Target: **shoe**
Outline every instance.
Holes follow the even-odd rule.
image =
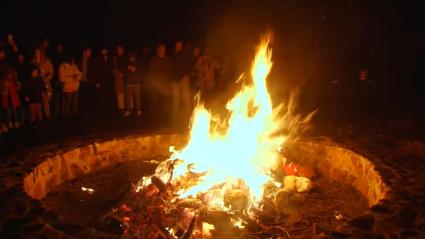
[[[19,122],[15,122],[15,127],[16,129],[20,128],[20,123]]]
[[[12,122],[9,122],[8,125],[9,130],[10,129],[14,128],[14,126]]]
[[[129,111],[125,111],[123,115],[125,117],[127,117],[131,115],[131,112]]]
[[[141,116],[142,114],[141,110],[137,110],[137,116]]]

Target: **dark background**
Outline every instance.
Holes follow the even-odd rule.
[[[0,35],[4,37],[7,33],[13,33],[18,43],[25,49],[31,49],[36,41],[48,36],[52,43],[65,42],[67,49],[75,50],[86,44],[97,46],[103,45],[110,46],[119,42],[137,51],[144,46],[152,46],[160,41],[170,44],[178,38],[196,45],[211,47],[219,55],[231,56],[232,61],[241,69],[249,67],[254,47],[260,36],[266,29],[272,29],[274,33],[274,57],[275,63],[272,77],[274,84],[273,90],[278,94],[300,87],[307,108],[315,108],[321,97],[319,93],[332,81],[338,81],[340,88],[346,90],[355,85],[358,79],[358,70],[366,67],[369,71],[369,79],[376,83],[370,103],[376,116],[390,117],[403,117],[418,120],[423,120],[425,64],[425,35],[421,4],[410,1],[325,0],[321,1],[305,0],[273,0],[257,1],[253,0],[203,1],[197,0],[166,1],[162,0],[142,1],[85,0],[41,1],[4,1],[0,2],[2,8]],[[347,107],[334,105],[327,107],[339,112],[344,111]],[[350,95],[345,94],[333,100],[344,103],[343,97],[356,97],[355,93]]]

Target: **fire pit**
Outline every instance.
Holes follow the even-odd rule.
[[[42,218],[49,222],[52,227],[72,237],[105,238],[123,235],[126,229],[145,233],[141,227],[136,227],[125,220],[135,220],[144,214],[134,208],[135,203],[141,204],[148,196],[135,192],[131,185],[137,183],[138,176],[153,174],[158,162],[167,159],[168,145],[181,145],[185,137],[173,135],[158,135],[96,143],[66,152],[59,153],[39,164],[24,180],[24,187],[29,196],[42,201],[49,213]],[[317,173],[313,189],[308,192],[287,194],[288,198],[280,200],[282,213],[279,217],[280,221],[272,223],[263,215],[265,221],[262,225],[253,222],[245,227],[246,239],[251,237],[254,229],[258,234],[259,238],[262,233],[296,237],[310,237],[316,235],[328,235],[332,233],[350,233],[348,221],[367,212],[368,207],[383,199],[388,188],[370,162],[362,156],[340,146],[327,139],[305,139],[290,145],[285,153],[289,157],[298,157],[297,162],[306,165],[312,165]],[[213,220],[219,220],[224,231],[216,231],[216,238],[223,238],[227,234],[244,232],[228,230],[234,226],[227,214],[214,213],[208,224],[217,225]],[[193,216],[188,216],[189,221],[182,225],[183,235],[190,227]],[[195,201],[185,201],[185,208],[194,208]],[[194,226],[193,233],[200,228]],[[177,215],[169,215],[169,220]],[[169,229],[162,228],[166,234]],[[226,226],[225,219],[231,224]],[[204,222],[204,227],[211,229]],[[148,228],[153,232],[157,229]],[[210,235],[214,235],[213,229]]]
[[[100,230],[101,223],[94,216],[101,218],[113,210],[122,206],[129,191],[125,186],[110,188],[102,194],[108,196],[94,204],[84,204],[102,192],[102,185],[96,177],[102,175],[111,176],[108,172],[117,172],[116,176],[120,176],[122,166],[149,176],[156,167],[154,160],[167,158],[169,145],[182,145],[186,136],[165,135],[138,135],[107,138],[72,139],[61,144],[60,148],[56,145],[49,145],[32,148],[21,154],[12,156],[5,160],[1,169],[2,191],[2,217],[0,221],[1,234],[8,238],[115,238],[121,232]],[[384,147],[378,149],[383,153],[377,154],[364,145],[350,146],[357,150],[361,149],[364,154],[359,154],[328,138],[301,139],[288,147],[287,158],[297,158],[306,165],[313,165],[319,179],[313,179],[315,185],[305,199],[313,199],[327,188],[335,191],[326,191],[336,195],[326,204],[319,203],[320,214],[316,214],[306,220],[296,226],[305,231],[290,231],[295,228],[284,228],[292,237],[301,236],[297,233],[315,233],[337,238],[343,238],[353,236],[374,236],[378,238],[397,235],[401,238],[421,238],[423,231],[423,213],[423,207],[420,186],[415,186],[410,190],[412,179],[419,180],[415,183],[422,183],[423,176],[414,173],[417,167],[413,155],[423,155],[425,145],[417,142],[399,142],[393,144],[392,149]],[[343,207],[350,207],[351,201],[336,201],[340,194],[360,195],[367,201],[369,208],[365,212],[362,203],[356,214],[344,215]],[[325,217],[341,223],[330,224],[337,227],[329,231],[319,226]],[[301,212],[302,205],[294,203],[285,207],[285,212],[289,215],[297,210]],[[104,204],[92,218],[82,218],[94,211],[84,211],[96,204]],[[60,191],[64,195],[62,203],[54,205],[50,199],[60,198]],[[101,178],[105,186],[117,178]],[[328,181],[334,183],[340,181],[335,187],[326,187]],[[77,199],[71,197],[68,192],[76,192]],[[67,203],[73,203],[71,209],[66,211]],[[413,173],[409,179],[404,178],[409,171]],[[138,170],[141,164],[147,169]],[[286,238],[286,232],[282,232],[282,237]],[[324,187],[320,185],[322,179]],[[68,191],[74,187],[75,191]],[[128,180],[122,177],[122,181]],[[106,199],[112,199],[105,203]]]

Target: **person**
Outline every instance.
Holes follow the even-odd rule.
[[[26,102],[29,104],[30,115],[29,120],[31,125],[36,126],[36,123],[43,121],[42,106],[42,101],[43,95],[46,91],[45,87],[44,82],[41,76],[41,71],[35,66],[31,66],[28,82],[23,94]]]
[[[44,82],[46,90],[43,94],[43,109],[45,118],[48,119],[50,118],[50,102],[53,90],[52,91],[51,81],[53,77],[54,73],[54,70],[52,62],[46,57],[45,53],[42,48],[35,48],[34,52],[34,56],[31,62],[33,65],[39,68],[41,72],[41,76]]]
[[[149,63],[150,55],[150,48],[146,46],[147,47],[143,47],[140,58],[140,62],[143,69],[147,69]],[[143,73],[145,77],[147,73],[147,72],[145,70]]]
[[[41,41],[40,46],[40,48],[44,54],[46,56],[47,56],[50,44],[50,42],[48,38],[46,37]]]
[[[149,64],[149,75],[148,80],[149,78],[148,86],[150,91],[151,97],[151,112],[152,116],[162,123],[166,123],[167,119],[168,109],[167,110],[168,104],[167,99],[170,93],[170,83],[173,77],[173,68],[172,61],[170,57],[166,55],[166,46],[160,42],[156,49],[156,55],[150,59]]]
[[[198,89],[201,90],[202,95],[206,101],[210,98],[216,86],[216,79],[215,74],[219,67],[218,65],[211,55],[211,49],[205,49],[204,53],[198,60],[195,67],[197,74],[197,80],[196,84]]]
[[[201,48],[199,47],[194,47],[192,52],[191,65],[191,75],[190,80],[191,78],[190,84],[192,92],[196,92],[197,90],[197,81],[198,73],[196,67],[196,65],[200,56],[201,56]]]
[[[103,116],[110,115],[112,109],[115,102],[114,97],[114,80],[112,72],[112,61],[107,48],[103,47],[100,52],[100,56],[95,59],[94,62],[92,71],[93,79],[92,79],[95,90],[94,93],[94,102],[95,106],[94,109]]]
[[[86,113],[90,113],[94,108],[94,102],[93,95],[95,88],[92,81],[95,77],[92,73],[93,67],[92,51],[91,48],[85,47],[82,52],[82,56],[81,60],[78,64],[81,74],[81,80],[79,90],[79,103],[81,112]]]
[[[9,129],[16,128],[20,128],[20,120],[18,117],[18,110],[20,106],[20,102],[18,92],[20,85],[17,81],[17,75],[11,66],[6,70],[6,71],[1,80],[2,104],[2,108],[6,114],[6,119]]]
[[[6,57],[6,53],[3,48],[2,50],[0,47],[0,73],[5,73],[7,69],[9,64],[8,63]]]
[[[7,51],[8,56],[9,55],[13,55],[11,54],[17,55],[19,52],[20,51],[17,44],[16,43],[14,39],[14,36],[12,34],[8,34],[7,39],[7,44],[9,51]]]
[[[128,64],[125,73],[125,86],[126,106],[126,110],[124,114],[125,117],[130,116],[134,107],[138,116],[142,115],[141,108],[141,96],[142,72],[142,68],[140,63],[136,59],[136,52],[130,53]]]
[[[27,87],[27,84],[29,79],[30,71],[32,68],[30,63],[26,60],[25,56],[21,53],[19,53],[17,57],[17,59],[16,63],[14,67],[16,70],[17,76],[17,80],[20,84],[20,87],[18,93],[20,100],[21,104],[20,109],[20,115],[21,123],[23,124],[27,121],[28,117],[27,116],[27,112],[29,112],[29,106],[25,100],[24,97],[23,93]]]
[[[173,58],[174,66],[174,76],[173,81],[171,85],[172,89],[173,105],[173,109],[172,111],[173,115],[176,119],[181,118],[179,115],[186,116],[190,111],[191,105],[190,87],[191,59],[190,53],[186,52],[181,41],[176,41]]]
[[[80,84],[81,77],[81,73],[75,63],[75,57],[69,57],[66,61],[60,65],[59,70],[59,78],[62,83],[63,81],[63,108],[62,106],[64,116],[77,115],[78,113],[78,92]]]
[[[125,108],[124,86],[124,74],[127,64],[127,60],[125,56],[125,50],[123,46],[121,45],[117,45],[115,55],[113,59],[113,72],[115,84],[115,91],[117,102],[118,111],[123,112]]]
[[[51,102],[53,110],[53,116],[58,119],[61,115],[61,111],[62,99],[63,98],[62,93],[63,89],[62,88],[62,83],[59,79],[59,75],[58,70],[60,65],[64,62],[65,58],[65,54],[64,47],[62,43],[57,43],[59,44],[56,44],[55,50],[52,55],[52,63],[54,67],[56,70],[52,79],[52,86],[53,90],[52,95]]]
[[[6,59],[6,53],[3,48],[0,48],[0,80],[3,79],[3,78],[6,74],[8,66]],[[8,131],[8,129],[5,123],[5,117],[3,114],[3,110],[0,109],[0,133],[4,133]],[[1,89],[2,83],[1,85],[0,83],[0,91]]]

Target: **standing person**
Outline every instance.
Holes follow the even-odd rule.
[[[142,79],[142,69],[141,64],[137,61],[135,52],[131,52],[129,57],[129,61],[126,70],[125,74],[126,106],[126,110],[124,114],[125,117],[130,115],[134,107],[138,116],[142,115],[141,106],[141,101],[142,97],[141,93]]]
[[[3,73],[4,74],[7,70],[9,63],[8,65],[6,57],[6,53],[3,48],[2,50],[0,47],[0,73]]]
[[[86,113],[90,113],[94,108],[94,100],[93,98],[94,86],[92,81],[94,77],[92,73],[93,68],[92,49],[87,47],[82,50],[82,56],[81,60],[78,65],[81,73],[81,79],[79,91],[79,104],[81,112]]]
[[[147,69],[149,63],[150,55],[150,49],[149,47],[145,47],[142,49],[142,53],[140,57],[140,61],[141,65],[143,68],[143,69]],[[143,74],[147,74],[146,70]]]
[[[94,101],[95,105],[95,109],[103,116],[109,115],[113,113],[113,109],[115,104],[114,83],[114,78],[112,73],[113,67],[112,60],[110,56],[107,48],[102,48],[100,52],[100,56],[94,61],[93,70],[93,82],[95,89],[95,99]]]
[[[190,86],[190,88],[193,96],[198,90],[199,90],[197,86],[198,76],[198,72],[196,67],[199,57],[200,59],[201,53],[201,48],[199,47],[194,47],[192,51],[191,64]]]
[[[53,77],[54,73],[54,70],[52,62],[46,57],[45,52],[41,49],[43,48],[35,48],[34,52],[34,56],[31,62],[33,65],[39,68],[41,72],[41,76],[44,82],[46,90],[43,94],[43,109],[45,118],[48,119],[50,118],[50,102],[53,90],[52,91],[51,81]]]
[[[171,58],[166,55],[166,49],[165,45],[161,43],[157,47],[156,51],[156,55],[150,60],[149,65],[149,83],[148,83],[151,95],[152,116],[159,121],[166,122],[167,120],[168,108],[169,102],[166,101],[170,94],[170,83],[173,77],[173,64]]]
[[[20,109],[20,115],[21,123],[23,123],[27,122],[29,118],[27,114],[29,111],[29,106],[27,102],[25,101],[24,97],[24,93],[28,85],[29,78],[32,67],[30,63],[26,60],[24,55],[20,53],[17,57],[17,62],[15,66],[15,67],[17,74],[17,81],[19,82],[20,86],[18,94],[19,94],[21,104]]]
[[[177,41],[175,45],[174,53],[173,57],[174,69],[174,78],[171,87],[172,87],[173,107],[172,114],[173,112],[173,118],[175,117],[176,119],[183,118],[177,116],[185,116],[190,113],[191,103],[190,89],[189,84],[190,84],[191,62],[191,58],[190,53],[186,51],[183,47],[183,42]]]
[[[113,64],[114,66],[113,70],[115,85],[115,91],[117,102],[118,111],[123,112],[125,108],[124,86],[124,73],[126,69],[127,64],[127,60],[125,56],[125,50],[123,46],[119,45],[116,48],[116,50],[115,55],[113,59]]]
[[[6,72],[3,76],[1,80],[2,96],[2,108],[6,115],[6,119],[9,129],[14,128],[20,128],[20,120],[18,117],[18,110],[20,106],[20,101],[18,93],[18,90],[20,86],[17,81],[17,75],[13,68],[9,67]]]
[[[75,57],[69,57],[65,62],[60,65],[59,70],[59,77],[61,82],[63,82],[63,108],[62,106],[64,116],[77,115],[78,113],[78,92],[80,84],[81,77],[81,73],[75,63]]]
[[[41,41],[40,46],[40,48],[46,57],[48,55],[49,45],[50,47],[50,42],[48,38],[46,37]]]
[[[0,81],[1,83],[3,78],[7,73],[7,71],[8,65],[6,61],[6,52],[3,50],[5,49],[0,48]],[[1,108],[0,110],[0,133],[3,133],[8,131],[8,129],[5,123],[5,117]],[[0,84],[0,90],[2,90],[2,84]]]
[[[45,86],[43,80],[41,76],[41,72],[36,66],[32,66],[30,70],[29,77],[25,90],[23,94],[26,102],[29,104],[30,114],[29,120],[31,125],[36,126],[36,123],[43,120],[42,109],[42,101],[43,95],[46,91]]]
[[[52,55],[52,63],[54,67],[55,71],[54,72],[54,76],[52,79],[52,89],[53,87],[52,97],[51,102],[52,100],[52,108],[54,117],[59,118],[61,114],[62,97],[63,99],[62,93],[63,89],[62,88],[62,83],[59,79],[59,75],[58,70],[60,65],[64,62],[65,58],[64,47],[62,43],[58,43],[55,48],[55,50],[53,54]]]
[[[209,49],[205,49],[204,54],[200,57],[199,58],[196,65],[197,77],[197,86],[201,91],[202,95],[205,99],[205,101],[209,101],[208,100],[212,95],[216,86],[216,78],[215,74],[219,67],[218,65],[211,55],[211,50]]]

